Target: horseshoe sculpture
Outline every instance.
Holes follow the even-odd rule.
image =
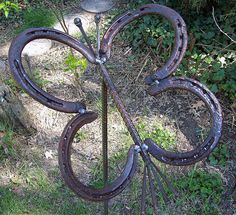
[[[151,156],[160,161],[172,165],[187,165],[192,164],[201,160],[209,155],[218,143],[221,135],[222,125],[222,112],[219,103],[214,95],[205,86],[198,82],[189,78],[181,77],[172,77],[170,76],[176,69],[181,62],[186,50],[187,44],[187,35],[186,26],[181,16],[173,10],[167,7],[156,4],[148,4],[134,11],[127,12],[115,20],[104,34],[98,56],[95,56],[94,51],[76,39],[66,34],[56,30],[45,28],[34,28],[26,31],[17,36],[10,47],[9,56],[9,62],[12,73],[15,79],[27,93],[39,102],[48,107],[56,110],[68,113],[78,113],[69,121],[62,134],[58,149],[59,155],[59,164],[63,179],[68,186],[80,197],[93,201],[104,201],[112,198],[122,192],[132,179],[137,163],[138,154],[140,154],[144,162],[144,175],[142,189],[142,197],[141,208],[142,214],[145,214],[146,208],[147,182],[149,184],[153,207],[157,211],[156,197],[154,180],[157,182],[158,190],[162,193],[164,200],[168,200],[163,184],[166,183],[174,193],[175,191],[171,184],[152,160]],[[150,96],[155,96],[164,91],[171,89],[183,89],[191,92],[200,98],[208,108],[211,114],[212,120],[212,127],[204,143],[191,151],[185,152],[170,152],[160,147],[151,139],[147,139],[142,141],[111,79],[108,71],[105,65],[111,56],[112,42],[116,35],[128,24],[137,19],[147,15],[156,15],[161,16],[169,20],[175,31],[175,44],[171,56],[164,66],[148,76],[145,80],[150,86],[147,92]],[[134,145],[130,146],[125,167],[121,175],[111,183],[100,189],[96,189],[80,182],[74,173],[71,164],[71,149],[74,137],[77,131],[86,124],[90,123],[97,119],[97,113],[86,111],[86,105],[80,102],[71,102],[62,100],[51,95],[39,88],[28,76],[23,67],[21,57],[23,48],[31,41],[40,38],[45,38],[58,41],[71,47],[82,54],[90,63],[95,64],[99,67],[105,84],[111,95],[123,119],[134,142]]]

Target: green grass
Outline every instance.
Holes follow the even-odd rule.
[[[26,10],[23,13],[23,25],[17,31],[17,33],[21,32],[29,28],[40,27],[51,27],[55,24],[57,20],[55,16],[51,10],[43,6],[39,6],[41,7],[30,7]]]
[[[0,186],[0,196],[5,197],[0,199],[0,210],[2,214],[16,215],[31,214],[35,215],[48,214],[85,214],[96,214],[102,210],[102,204],[91,203],[82,200],[73,194],[60,178],[58,167],[48,170],[45,169],[42,161],[42,157],[38,157],[32,156],[27,161],[24,157],[24,162],[18,161],[18,169],[14,167],[16,162],[12,158],[11,165],[12,171],[16,175],[16,179],[11,179],[11,182],[4,186]],[[171,175],[163,170],[162,166],[159,166],[171,181],[178,192],[178,198],[174,197],[171,191],[167,191],[170,201],[166,206],[159,192],[157,194],[159,207],[162,214],[177,214],[181,213],[191,215],[197,214],[210,215],[220,214],[220,210],[219,206],[223,190],[223,182],[221,176],[218,174],[195,168],[185,174],[181,174]],[[121,214],[125,206],[134,214],[140,214],[140,200],[142,181],[143,162],[139,158],[139,164],[137,168],[136,173],[130,184],[112,204],[109,210],[109,214]],[[132,143],[131,137],[125,131],[120,135],[124,143],[121,150],[118,150],[109,156],[109,181],[113,181],[119,173],[117,166],[123,166],[127,158],[127,152],[129,147]],[[91,171],[93,177],[91,185],[100,189],[103,185],[102,159],[97,164]],[[147,215],[153,214],[153,209],[151,206],[151,198],[149,194],[147,201]],[[78,141],[86,139],[86,133],[78,133],[77,137]]]
[[[37,190],[22,189],[24,193],[23,196],[18,195],[15,190],[17,190],[12,186],[8,186],[6,187],[0,187],[0,195],[4,197],[0,201],[0,208],[1,214],[17,215],[30,214],[42,214],[46,215],[53,214],[89,214],[88,209],[86,209],[86,204],[85,204],[68,192],[62,189],[58,189],[51,192],[45,192]]]
[[[0,198],[0,214],[18,215],[29,214],[35,215],[48,214],[85,214],[91,214],[90,211],[96,210],[91,203],[89,208],[87,203],[83,202],[83,201],[75,196],[64,184],[61,180],[58,180],[59,173],[58,171],[53,173],[48,171],[44,171],[43,167],[33,162],[30,164],[22,164],[19,168],[14,171],[15,177],[18,177],[18,181],[13,180],[6,186],[0,186],[0,196],[4,198]]]
[[[11,126],[6,123],[7,122],[1,121],[0,124],[0,136],[1,134],[0,141],[0,162],[4,161],[7,158],[11,156],[14,156],[16,152],[15,149],[14,144],[15,146],[14,136],[14,132]]]

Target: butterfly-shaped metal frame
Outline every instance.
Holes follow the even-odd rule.
[[[144,162],[144,173],[142,189],[142,201],[141,206],[142,214],[144,214],[146,209],[147,177],[154,209],[157,211],[155,186],[154,179],[157,183],[157,190],[163,194],[164,200],[167,200],[167,195],[163,185],[165,183],[175,192],[169,181],[152,160],[151,156],[164,163],[172,165],[190,165],[203,159],[209,155],[216,146],[220,139],[222,127],[222,113],[220,105],[214,94],[209,91],[207,87],[195,80],[184,77],[171,77],[171,75],[176,69],[181,62],[186,50],[188,40],[185,22],[177,12],[168,7],[156,4],[149,4],[143,6],[136,10],[126,12],[114,21],[104,34],[99,52],[99,56],[95,56],[91,49],[75,38],[60,31],[47,28],[31,28],[18,35],[12,42],[9,52],[9,62],[12,73],[15,79],[20,85],[29,95],[42,104],[55,110],[67,113],[78,113],[68,123],[62,134],[58,149],[59,157],[59,164],[63,179],[68,186],[80,197],[93,201],[104,201],[110,199],[119,194],[124,190],[131,181],[136,169],[138,153],[140,154]],[[142,141],[122,101],[119,96],[106,68],[106,62],[110,59],[112,48],[112,42],[118,33],[127,25],[133,21],[147,15],[155,15],[164,17],[171,23],[175,33],[175,43],[170,57],[163,67],[159,69],[145,78],[145,82],[150,85],[147,93],[152,96],[156,96],[162,92],[171,89],[183,89],[191,92],[200,98],[208,108],[211,114],[212,120],[212,126],[208,136],[202,144],[193,150],[186,152],[174,152],[168,151],[160,147],[151,139],[147,139]],[[96,120],[98,116],[95,112],[87,111],[85,103],[79,102],[71,102],[60,99],[49,94],[37,86],[30,78],[23,67],[22,60],[22,52],[25,46],[34,39],[49,39],[57,41],[69,46],[79,52],[91,63],[99,66],[102,77],[125,123],[134,142],[134,145],[130,146],[127,157],[127,161],[123,171],[119,177],[112,182],[100,189],[88,186],[79,181],[73,171],[71,164],[71,149],[73,140],[76,133],[83,126]]]

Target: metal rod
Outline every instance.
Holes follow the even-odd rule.
[[[81,32],[83,37],[84,37],[85,40],[90,49],[93,53],[95,55],[94,49],[92,47],[91,42],[88,37],[84,30],[81,19],[77,17],[77,18],[74,19],[74,24],[79,28]]]
[[[102,80],[101,88],[102,96],[102,140],[103,160],[103,174],[104,186],[106,186],[108,182],[108,132],[107,123],[108,125],[107,108],[108,104],[107,103],[108,98],[107,87],[105,83],[103,77]],[[100,43],[100,27],[99,25],[101,20],[101,16],[100,14],[96,14],[94,18],[95,20],[96,25],[97,41],[97,51],[96,55],[99,60],[100,56],[99,58]],[[107,200],[105,201],[104,202],[104,215],[108,215],[109,209],[108,204],[108,200]]]
[[[95,18],[96,27],[97,39],[97,57],[99,57],[100,43],[101,45],[100,39],[101,41],[100,34],[100,26],[99,26],[101,19],[101,14],[97,13],[99,14],[96,14],[94,18]]]
[[[103,157],[103,171],[104,185],[107,185],[108,181],[108,136],[107,123],[108,125],[107,116],[107,88],[105,83],[103,79],[102,81],[102,139]],[[108,201],[104,201],[104,214],[107,215],[108,213]]]
[[[153,166],[158,173],[162,178],[168,187],[174,194],[175,195],[177,196],[177,192],[170,181],[168,179],[157,167],[154,163],[155,162],[151,161],[151,165],[153,165]]]
[[[156,195],[154,189],[154,184],[153,179],[151,173],[150,167],[147,165],[147,170],[149,181],[149,189],[150,187],[149,191],[150,190],[152,202],[154,210],[154,214],[158,214],[157,200]]]
[[[159,190],[161,193],[166,204],[168,201],[168,199],[167,194],[161,181],[158,175],[156,169],[152,166],[154,165],[150,164],[150,168],[155,180],[156,180],[158,184]]]
[[[142,141],[139,134],[132,121],[130,116],[125,107],[120,97],[119,96],[115,86],[110,77],[106,68],[103,64],[100,64],[102,75],[107,86],[111,94],[118,109],[128,129],[130,134],[133,139],[135,144],[141,147],[142,143]]]
[[[142,190],[141,205],[141,214],[144,215],[146,214],[146,205],[147,189],[147,179],[146,181],[147,175],[147,170],[146,163],[144,167],[143,180]]]

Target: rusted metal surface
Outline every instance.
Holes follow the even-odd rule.
[[[130,182],[134,174],[137,163],[137,155],[140,154],[144,162],[144,171],[141,202],[141,213],[146,214],[146,206],[147,194],[151,195],[152,202],[155,212],[158,213],[158,208],[156,192],[162,193],[164,200],[169,201],[163,184],[165,184],[176,194],[175,190],[163,173],[159,169],[152,160],[154,158],[162,162],[173,165],[189,165],[201,160],[210,154],[219,141],[221,135],[222,125],[222,112],[219,103],[214,95],[202,84],[192,79],[180,77],[169,77],[181,62],[187,47],[187,37],[186,26],[180,15],[173,10],[167,7],[155,4],[148,4],[134,11],[128,12],[119,17],[109,28],[106,32],[101,43],[101,48],[98,56],[95,56],[93,49],[87,47],[76,39],[59,31],[46,28],[30,29],[20,34],[12,43],[9,53],[9,63],[14,77],[24,90],[35,99],[46,106],[62,112],[75,113],[80,113],[71,119],[65,128],[61,136],[58,150],[60,170],[65,183],[80,197],[93,201],[104,201],[112,198],[120,193]],[[207,138],[202,144],[191,151],[185,152],[173,152],[167,151],[158,146],[153,140],[149,139],[142,141],[127,111],[105,66],[105,62],[110,58],[111,54],[112,41],[121,30],[132,21],[146,15],[159,15],[168,19],[172,25],[175,32],[175,44],[170,58],[164,66],[146,78],[146,83],[151,84],[148,90],[148,95],[155,96],[162,92],[171,89],[183,89],[191,92],[200,98],[206,105],[211,113],[212,121],[212,127]],[[127,156],[127,162],[121,175],[111,183],[105,184],[103,188],[97,189],[86,185],[81,182],[75,174],[71,165],[71,150],[74,137],[77,131],[85,125],[91,123],[97,119],[97,114],[93,112],[86,112],[86,105],[80,102],[70,102],[59,99],[47,93],[34,84],[25,71],[22,64],[21,58],[22,50],[31,40],[45,38],[61,42],[73,48],[79,52],[90,62],[97,65],[100,69],[103,80],[103,95],[107,94],[108,89],[120,113],[135,144],[130,147]],[[106,113],[106,107],[107,101],[104,100],[103,105],[104,113]],[[104,123],[108,123],[105,114],[103,118]],[[108,136],[105,132],[103,136]]]
[[[97,119],[97,114],[93,112],[88,112],[83,114],[75,116],[67,125],[64,130],[60,140],[58,152],[59,160],[59,164],[63,179],[70,188],[79,196],[86,199],[93,201],[102,201],[110,199],[115,196],[122,192],[131,180],[135,172],[136,167],[137,163],[137,156],[138,154],[135,149],[134,145],[131,146],[129,150],[126,164],[124,169],[121,175],[117,179],[105,186],[101,189],[97,189],[86,185],[80,182],[74,173],[71,164],[71,150],[74,137],[77,131],[86,124],[90,123]]]
[[[149,4],[144,6],[134,11],[130,11],[124,14],[115,20],[108,29],[104,35],[101,45],[100,55],[104,58],[109,59],[111,55],[112,42],[116,35],[127,25],[133,21],[146,15],[158,15],[163,17],[169,20],[172,25],[175,32],[175,41],[171,56],[165,65],[154,73],[146,78],[146,83],[151,84],[155,80],[166,78],[168,76],[174,71],[175,71],[177,67],[180,63],[185,53],[187,46],[187,41],[188,41],[187,37],[186,24],[182,18],[177,12],[172,9],[165,6],[154,4]]]
[[[150,95],[155,96],[164,91],[171,89],[183,89],[191,92],[200,98],[206,105],[211,114],[212,120],[212,127],[207,138],[202,144],[191,151],[181,153],[179,152],[170,152],[163,149],[150,139],[145,140],[144,143],[148,145],[148,149],[149,153],[159,160],[165,163],[173,165],[187,165],[195,163],[201,160],[209,155],[216,146],[221,136],[222,126],[222,111],[220,105],[218,101],[212,92],[205,87],[205,86],[198,82],[189,78],[179,77],[175,77],[162,80],[157,84],[149,88],[148,92]]]
[[[14,78],[21,87],[32,97],[39,102],[48,107],[62,112],[73,113],[77,113],[86,108],[85,104],[78,102],[71,102],[62,100],[51,95],[46,92],[40,88],[31,80],[29,76],[26,72],[22,64],[22,52],[24,48],[27,44],[33,40],[38,39],[49,39],[57,41],[69,46],[82,54],[86,59],[92,63],[95,63],[95,56],[86,46],[76,39],[62,32],[56,30],[45,28],[34,28],[25,31],[17,36],[13,41],[9,50],[9,62],[10,68]]]

